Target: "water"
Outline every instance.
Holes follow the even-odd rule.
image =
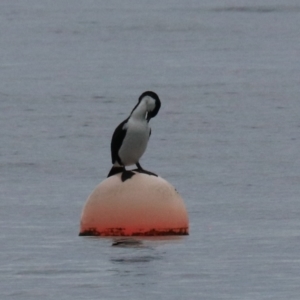
[[[300,6],[297,1],[235,1],[108,1],[4,1],[0,5],[1,36],[0,79],[0,191],[0,299],[252,299],[298,299],[300,292],[299,282],[300,212],[299,96]],[[144,167],[159,174],[173,184],[185,200],[190,219],[190,236],[176,239],[142,239],[141,243],[127,247],[113,247],[113,239],[78,237],[81,210],[87,197],[96,185],[105,178],[110,166],[109,142],[116,124],[126,118],[142,92],[149,89],[157,92],[162,101],[162,109],[152,123],[152,134],[149,146],[141,162]]]

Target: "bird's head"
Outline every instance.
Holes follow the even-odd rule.
[[[146,106],[147,114],[146,118],[149,123],[150,119],[156,116],[161,106],[161,102],[158,96],[155,92],[149,91],[145,91],[147,92],[142,93],[140,97],[139,98],[139,103],[144,102],[145,102]]]

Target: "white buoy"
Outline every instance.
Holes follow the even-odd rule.
[[[162,178],[141,173],[137,173],[131,178],[122,183],[120,174],[107,178],[99,184],[88,198],[82,212],[80,226],[80,235],[97,236],[146,236],[169,235],[188,235],[189,229],[188,215],[182,198],[171,184]]]

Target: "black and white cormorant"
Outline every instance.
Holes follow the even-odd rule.
[[[136,173],[126,170],[125,166],[135,165],[138,167],[134,171],[151,175],[157,176],[157,175],[142,168],[139,161],[146,149],[149,138],[151,134],[151,129],[149,125],[150,119],[156,116],[160,108],[161,104],[160,100],[157,94],[151,91],[145,91],[139,98],[138,102],[127,119],[118,125],[113,134],[111,142],[111,154],[113,167],[111,169],[107,177],[109,177],[118,173],[122,173],[121,179],[124,181],[132,177]]]

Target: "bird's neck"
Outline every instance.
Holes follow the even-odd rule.
[[[147,108],[146,103],[143,101],[142,100],[132,113],[130,117],[133,119],[140,120],[146,120]]]

